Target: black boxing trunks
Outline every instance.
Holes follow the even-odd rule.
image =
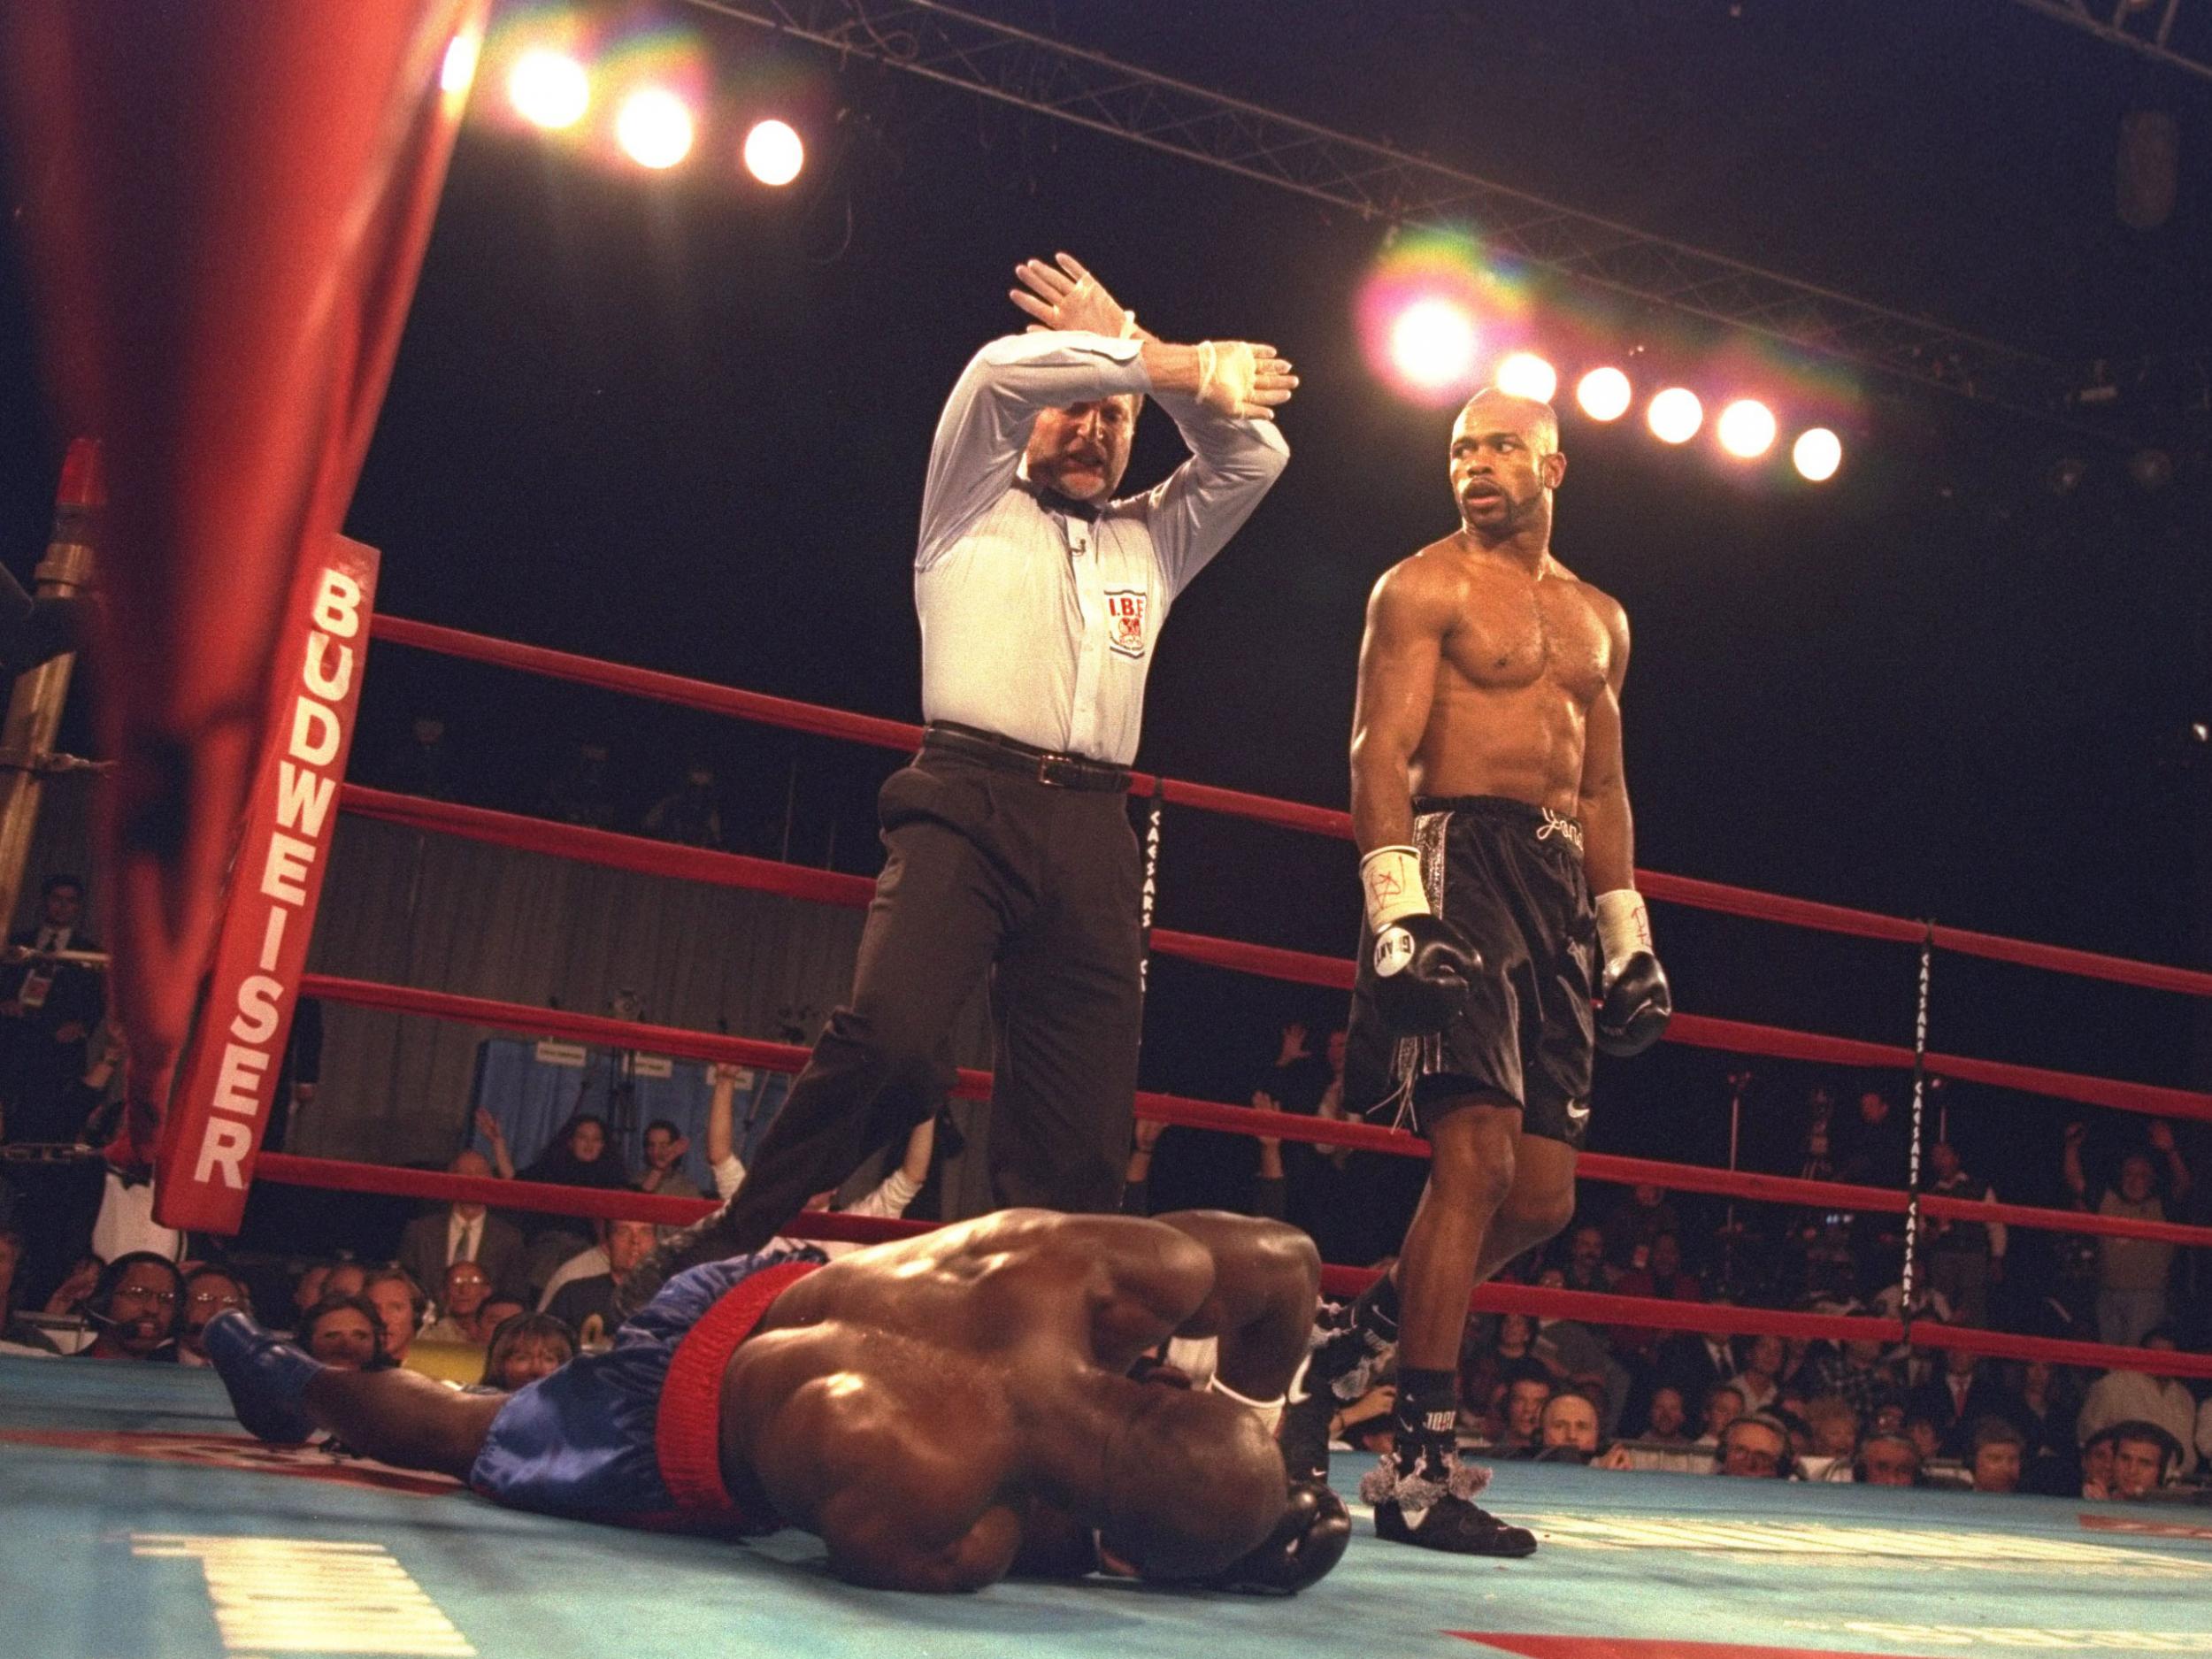
[[[1547,809],[1502,797],[1416,798],[1414,838],[1431,910],[1460,928],[1480,953],[1485,967],[1471,985],[1465,1013],[1432,1035],[1404,1038],[1386,1029],[1375,1007],[1371,937],[1363,926],[1348,1041],[1345,1100],[1371,1117],[1394,1116],[1423,1131],[1440,1111],[1486,1096],[1520,1104],[1523,1132],[1580,1148],[1586,1131],[1592,1082],[1597,938],[1578,822]]]

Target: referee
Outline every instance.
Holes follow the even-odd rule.
[[[1106,1212],[1118,1207],[1132,1122],[1141,1022],[1140,860],[1125,805],[1153,648],[1173,599],[1240,526],[1287,463],[1272,417],[1297,381],[1271,347],[1234,342],[1173,346],[1153,338],[1075,260],[1062,254],[1056,265],[1025,262],[1013,299],[1039,326],[984,346],[962,373],[939,420],[925,487],[915,570],[927,733],[918,755],[883,785],[879,810],[887,857],[864,923],[849,1003],[833,1013],[735,1194],[719,1212],[673,1240],[624,1294],[641,1302],[664,1276],[691,1263],[761,1248],[815,1194],[838,1186],[874,1152],[935,1114],[956,1078],[949,1033],[976,986],[989,979],[996,1056],[989,1142],[995,1202]],[[1191,457],[1146,494],[1114,499],[1146,395],[1175,420]]]

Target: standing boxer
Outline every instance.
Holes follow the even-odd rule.
[[[964,1003],[989,976],[996,1053],[989,1147],[995,1202],[1094,1211],[1118,1208],[1130,1138],[1140,1025],[1140,863],[1125,803],[1153,648],[1171,603],[1248,517],[1283,469],[1288,453],[1271,420],[1297,382],[1271,347],[1233,342],[1171,346],[1151,336],[1075,260],[1062,254],[1058,267],[1027,261],[1012,298],[1040,326],[986,345],[960,376],[939,422],[925,485],[916,574],[927,733],[918,757],[884,785],[879,807],[887,858],[866,918],[850,1002],[833,1014],[730,1202],[663,1252],[623,1293],[631,1307],[677,1267],[758,1249],[818,1191],[839,1185],[873,1152],[935,1113],[956,1076],[949,1033]],[[1141,398],[1148,394],[1174,419],[1192,457],[1151,491],[1116,500]]]
[[[1588,1125],[1595,991],[1603,998],[1594,1036],[1610,1053],[1634,1054],[1657,1039],[1672,1009],[1633,877],[1632,819],[1623,772],[1619,698],[1630,649],[1623,607],[1563,566],[1549,550],[1554,493],[1567,470],[1550,406],[1486,389],[1466,404],[1453,427],[1448,467],[1462,526],[1385,572],[1370,598],[1351,745],[1351,800],[1366,911],[1352,1017],[1348,1102],[1394,1103],[1432,1143],[1430,1177],[1394,1268],[1356,1303],[1354,1322],[1315,1356],[1323,1378],[1395,1342],[1399,1357],[1395,1451],[1362,1483],[1381,1537],[1463,1554],[1527,1555],[1536,1540],[1471,1502],[1485,1475],[1455,1461],[1456,1363],[1471,1292],[1507,1262],[1558,1232],[1574,1210],[1574,1158]],[[1318,1410],[1332,1395],[1309,1379]]]

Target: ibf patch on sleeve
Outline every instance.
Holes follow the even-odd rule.
[[[1109,642],[1112,649],[1125,656],[1141,658],[1145,655],[1148,595],[1143,589],[1108,589],[1104,595],[1109,630]]]

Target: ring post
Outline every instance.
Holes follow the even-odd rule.
[[[0,928],[15,914],[38,818],[46,768],[67,697],[76,657],[72,653],[58,656],[14,680],[0,738]],[[72,442],[63,468],[50,543],[34,575],[35,597],[75,595],[91,582],[98,518],[105,502],[97,442],[81,438]]]
[[[201,1011],[161,1124],[154,1213],[164,1226],[229,1235],[239,1230],[288,1038],[337,822],[336,804],[358,710],[379,562],[377,550],[335,534],[300,560],[273,655],[276,675],[263,747],[239,834]]]

